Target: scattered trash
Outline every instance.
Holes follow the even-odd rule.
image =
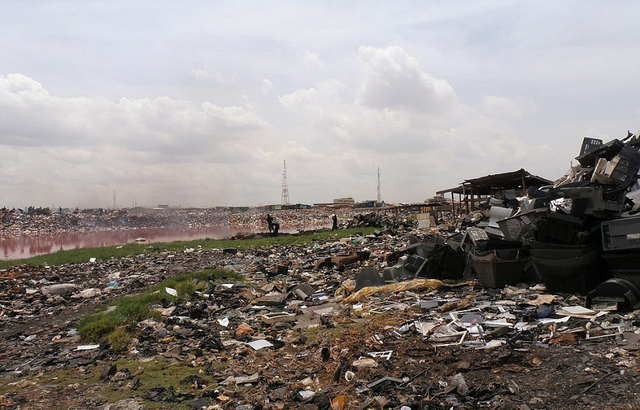
[[[99,343],[98,345],[83,345],[77,346],[75,350],[77,351],[90,350],[98,349],[100,347]]]
[[[273,347],[273,344],[266,340],[262,339],[263,340],[258,340],[246,343],[255,350],[258,350],[269,347]]]
[[[0,271],[0,308],[2,367],[8,381],[24,382],[26,375],[68,369],[85,376],[97,369],[107,387],[168,408],[175,402],[193,408],[228,408],[254,410],[265,403],[274,408],[342,409],[391,408],[540,408],[597,406],[638,402],[632,386],[640,383],[636,361],[640,345],[640,324],[639,217],[631,213],[640,208],[636,184],[639,141],[630,140],[588,145],[597,151],[581,150],[576,167],[554,182],[520,171],[464,181],[461,192],[466,198],[435,210],[425,206],[413,213],[367,212],[350,220],[341,216],[344,225],[379,227],[374,234],[316,241],[307,245],[274,245],[268,248],[187,249],[183,251],[143,254],[118,260],[97,260],[61,267],[22,266]],[[212,267],[229,269],[243,279],[199,280],[192,299],[167,286],[150,307],[155,315],[130,326],[136,333],[123,348],[104,343],[79,345],[82,340],[70,318],[81,318],[89,304],[105,305],[117,297],[152,287],[166,277]],[[162,369],[172,373],[184,365],[190,370],[180,386],[157,385],[135,393],[136,378],[145,376],[135,367],[123,368],[125,361],[166,361]],[[0,396],[0,404],[15,396]],[[284,217],[283,226],[293,226]]]

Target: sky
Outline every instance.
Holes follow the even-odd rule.
[[[381,199],[388,203],[420,202],[467,179],[521,169],[553,181],[566,173],[579,152],[583,137],[619,140],[640,129],[640,2],[632,1],[374,1],[118,1],[41,1],[3,0],[0,25],[0,207],[38,206],[96,208],[169,205],[186,207],[249,206],[281,203],[284,162],[290,203],[314,204],[348,196],[358,201],[377,199],[379,167]]]

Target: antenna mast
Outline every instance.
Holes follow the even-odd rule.
[[[288,187],[287,181],[286,170],[286,159],[284,162],[284,170],[282,176],[282,189],[281,204],[283,205],[287,205],[290,203]]]
[[[377,183],[378,181],[377,188],[377,200],[379,206],[381,203],[381,195],[380,176],[380,169],[378,166],[377,171]]]

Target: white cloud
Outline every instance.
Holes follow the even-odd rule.
[[[194,69],[191,73],[197,80],[202,81],[210,81],[215,83],[226,84],[232,84],[235,80],[234,76],[226,77],[222,75],[222,74],[215,70],[199,69]]]
[[[301,54],[301,60],[304,66],[308,68],[313,69],[321,70],[325,69],[325,64],[321,60],[317,54],[313,52],[308,50],[304,50]]]
[[[323,82],[316,85],[316,87],[305,89],[299,89],[283,96],[279,98],[280,103],[287,108],[297,111],[303,112],[310,111],[317,115],[327,111],[333,111],[332,107],[342,104],[341,94],[346,86],[341,81],[331,79]]]
[[[436,79],[421,69],[416,59],[397,47],[378,49],[361,47],[358,54],[363,62],[363,74],[357,84],[346,84],[336,80],[326,80],[310,88],[301,88],[280,97],[280,102],[285,108],[304,116],[310,136],[308,142],[316,152],[332,163],[330,170],[325,170],[329,178],[339,178],[340,173],[354,179],[351,188],[359,191],[369,183],[370,174],[360,179],[358,173],[366,174],[379,164],[384,170],[387,181],[386,194],[406,201],[415,196],[415,186],[425,187],[424,199],[439,189],[448,188],[467,178],[519,169],[546,152],[551,155],[553,147],[530,143],[529,133],[522,133],[519,123],[536,117],[536,103],[519,98],[485,96],[477,106],[461,103],[447,81]],[[348,89],[356,89],[360,92],[355,100],[348,100]]]
[[[358,57],[364,66],[364,80],[360,88],[358,98],[360,104],[379,109],[396,109],[418,111],[424,114],[433,115],[445,114],[457,105],[457,97],[451,85],[445,80],[435,78],[422,69],[416,59],[405,52],[402,48],[395,46],[382,49],[369,46],[361,46],[358,51]]]
[[[38,82],[22,74],[17,73],[4,76],[0,74],[0,143],[20,145],[57,145],[70,143],[85,144],[96,136],[89,131],[90,125],[86,117],[95,108],[104,108],[104,100],[91,101],[87,98],[65,98],[53,96]]]
[[[261,87],[260,89],[262,94],[267,95],[272,91],[274,87],[272,83],[269,79],[265,79],[261,80]]]

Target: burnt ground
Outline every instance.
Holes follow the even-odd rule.
[[[340,270],[314,266],[310,247],[290,247],[233,254],[220,251],[162,254],[52,268],[18,267],[0,273],[2,296],[0,355],[3,381],[0,393],[1,409],[121,408],[324,409],[401,409],[478,409],[640,409],[638,353],[633,335],[640,323],[635,314],[607,313],[598,318],[574,318],[556,325],[540,324],[532,314],[536,306],[529,303],[545,290],[523,286],[520,292],[486,291],[477,285],[382,294],[351,305],[334,297],[336,289],[348,279],[354,279],[363,265],[380,266],[391,245],[398,245],[400,238],[378,239],[356,245],[350,242],[322,244],[322,256],[344,254],[366,245],[373,256]],[[115,351],[103,343],[98,349],[76,350],[86,343],[73,333],[74,321],[93,308],[124,294],[136,293],[169,276],[210,267],[232,268],[248,277],[252,285],[214,290],[200,305],[175,303],[175,310],[162,320],[138,324],[138,336],[126,350]],[[460,345],[458,337],[436,341],[433,332],[418,331],[417,323],[449,324],[451,311],[442,311],[442,301],[461,301],[484,316],[505,312],[513,315],[512,321],[531,325],[523,329],[506,327],[489,330],[481,338],[470,333]],[[295,321],[267,324],[259,318],[270,309],[259,308],[261,298],[275,293],[285,296],[285,311],[296,315]],[[42,285],[50,283],[73,283],[80,289],[94,288],[104,290],[98,297],[42,296]],[[297,283],[307,283],[327,298],[297,298],[286,292]],[[549,306],[555,309],[584,304],[583,297],[555,294]],[[248,341],[267,340],[273,345],[257,351],[247,345]],[[418,301],[437,300],[441,308],[420,308]],[[289,267],[287,275],[272,274],[285,259]],[[119,287],[109,290],[108,282],[118,273]],[[371,352],[390,352],[388,357],[371,357]],[[218,322],[223,317],[230,319],[227,327]],[[608,336],[612,328],[619,330],[619,336]],[[265,261],[255,267],[257,258]],[[309,309],[321,309],[310,315]]]

